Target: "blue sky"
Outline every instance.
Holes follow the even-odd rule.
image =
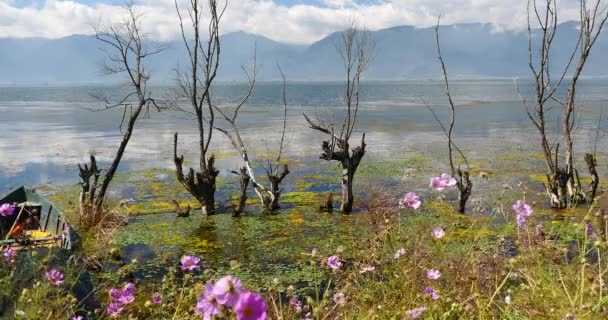
[[[228,8],[223,20],[222,32],[243,31],[264,36],[277,41],[301,44],[309,44],[343,28],[353,19],[361,26],[373,30],[403,25],[426,27],[434,25],[441,14],[443,24],[464,23],[489,23],[495,25],[497,30],[523,30],[526,25],[526,12],[527,0],[228,0]],[[40,37],[55,38],[78,34],[90,34],[93,26],[101,19],[106,23],[118,22],[124,13],[122,6],[124,0],[0,0],[0,37]],[[135,0],[136,8],[144,17],[143,27],[150,36],[162,40],[174,39],[180,34],[173,0]],[[577,18],[577,0],[561,0],[559,3],[563,21]],[[184,8],[189,0],[179,0]]]

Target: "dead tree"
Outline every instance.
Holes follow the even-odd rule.
[[[214,128],[224,134],[229,140],[237,152],[239,152],[243,160],[246,173],[253,188],[260,201],[263,208],[269,210],[271,209],[271,204],[276,202],[275,195],[273,192],[257,181],[249,155],[240,133],[240,129],[237,124],[237,118],[240,110],[252,94],[256,83],[257,69],[255,54],[254,55],[252,72],[243,68],[248,79],[249,86],[245,96],[233,110],[223,109],[213,104],[215,110],[228,124],[227,128],[215,126]],[[243,197],[243,191],[241,191],[241,201],[246,200],[246,193]],[[241,172],[242,177],[245,172]],[[243,178],[240,183],[244,183]]]
[[[541,146],[547,169],[545,189],[552,207],[563,208],[576,205],[581,202],[593,202],[599,180],[593,179],[589,188],[590,192],[583,192],[574,159],[573,139],[575,119],[574,119],[576,92],[578,81],[591,51],[602,30],[608,18],[608,12],[605,8],[601,8],[602,0],[598,0],[589,8],[587,0],[580,0],[580,18],[579,33],[576,45],[566,65],[557,78],[553,77],[550,62],[552,46],[558,29],[558,13],[556,0],[541,0],[542,6],[537,5],[538,0],[528,0],[528,10],[529,66],[534,76],[535,97],[531,103],[522,98],[527,114],[539,133]],[[562,108],[561,131],[563,138],[564,154],[560,154],[560,142],[550,142],[547,133],[546,113],[550,110],[549,104],[556,104]],[[565,100],[561,99],[556,93],[567,77],[569,82]],[[533,36],[531,19],[535,19],[540,26],[540,36]],[[592,175],[595,168],[595,159],[590,154],[593,161],[587,161],[588,169]],[[535,53],[533,42],[536,38],[539,42],[538,47],[539,52]],[[574,70],[568,75],[570,68],[574,64]],[[564,159],[563,164],[560,163],[560,158]],[[528,108],[530,103],[533,109]]]
[[[244,210],[248,198],[247,195],[247,190],[249,186],[250,182],[250,178],[246,167],[241,167],[239,172],[231,171],[232,173],[237,175],[241,178],[239,179],[240,183],[240,189],[239,196],[237,204],[233,208],[233,212],[232,217],[239,217]]]
[[[140,24],[142,17],[136,13],[132,3],[128,3],[125,7],[128,15],[122,22],[104,27],[96,27],[96,38],[106,46],[107,59],[103,71],[107,74],[126,74],[127,86],[131,91],[116,102],[112,102],[109,98],[98,97],[106,104],[103,110],[121,108],[123,112],[120,128],[123,136],[109,168],[105,172],[99,185],[101,172],[98,168],[95,157],[91,155],[90,163],[79,167],[81,182],[80,209],[80,219],[84,227],[94,226],[104,218],[104,203],[107,191],[120,163],[131,137],[138,119],[143,115],[149,114],[150,107],[159,108],[147,88],[147,84],[150,78],[150,74],[145,67],[146,59],[164,50],[164,47],[149,48],[146,44],[145,36],[142,32]]]
[[[199,167],[197,172],[191,167],[188,173],[184,175],[184,157],[177,154],[178,134],[175,132],[174,143],[174,159],[177,179],[184,187],[200,204],[204,215],[215,215],[215,201],[216,179],[219,172],[215,167],[215,155],[208,156],[213,134],[215,115],[212,105],[211,88],[219,67],[220,45],[219,26],[227,3],[218,9],[218,0],[207,0],[209,13],[208,40],[202,40],[201,35],[201,25],[203,6],[202,1],[191,0],[188,11],[192,28],[192,39],[188,40],[187,34],[177,1],[175,1],[176,10],[179,18],[182,37],[189,58],[187,71],[177,71],[177,85],[179,89],[181,100],[186,100],[189,108],[182,108],[178,102],[174,104],[176,109],[194,116],[197,124],[199,145]]]
[[[448,153],[451,172],[451,176],[455,178],[457,182],[456,188],[457,187],[459,194],[459,202],[458,211],[465,214],[466,204],[471,194],[473,186],[468,169],[468,162],[466,158],[459,148],[454,143],[452,135],[455,122],[455,106],[450,91],[449,82],[446,67],[442,56],[440,42],[439,33],[440,19],[438,22],[435,28],[436,42],[438,58],[440,62],[445,88],[445,93],[448,99],[450,110],[450,124],[447,130],[436,115],[428,105],[427,106],[441,126],[448,139]],[[460,166],[456,167],[453,155],[453,149],[457,150],[467,165],[467,170],[462,170]]]
[[[286,143],[285,138],[287,126],[287,109],[286,86],[286,78],[280,66],[277,66],[282,78],[282,83],[283,111],[283,125],[278,150],[276,159],[268,158],[265,168],[266,174],[269,181],[271,197],[265,201],[269,203],[264,203],[265,208],[271,211],[279,209],[279,200],[281,193],[280,185],[284,179],[290,172],[287,164],[281,164],[282,156]]]
[[[354,201],[353,189],[354,177],[360,163],[366,151],[365,133],[362,133],[361,144],[351,150],[350,141],[356,125],[357,116],[359,109],[360,85],[361,77],[370,64],[374,46],[367,31],[358,29],[356,25],[352,24],[342,33],[341,42],[338,49],[342,59],[346,75],[345,110],[342,123],[337,129],[334,123],[328,123],[317,118],[315,122],[304,113],[304,116],[311,128],[329,136],[329,140],[323,141],[321,146],[322,150],[321,159],[328,161],[339,161],[342,167],[342,201],[340,209],[341,213],[347,214],[352,212]]]

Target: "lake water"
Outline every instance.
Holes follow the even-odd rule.
[[[58,87],[1,87],[0,93],[0,193],[19,185],[75,183],[78,177],[76,164],[86,160],[89,153],[95,153],[102,162],[109,160],[121,137],[119,126],[121,110],[98,111],[104,107],[92,96],[102,94],[119,97],[123,89],[109,86],[62,86]],[[422,102],[422,98],[431,105],[442,119],[448,120],[448,110],[442,82],[437,81],[377,82],[364,83],[358,130],[367,132],[369,159],[403,158],[423,152],[444,156],[445,139],[439,127]],[[473,158],[492,159],[498,153],[524,149],[534,153],[536,147],[535,132],[525,113],[513,80],[493,80],[489,81],[455,81],[451,83],[453,96],[457,106],[456,142]],[[153,167],[172,168],[172,138],[175,131],[180,133],[180,151],[191,161],[196,161],[196,134],[194,121],[186,115],[174,112],[153,113],[139,123],[125,155],[121,170]],[[323,136],[308,128],[302,113],[317,114],[323,117],[338,117],[344,89],[340,83],[291,83],[286,87],[289,108],[288,127],[289,144],[287,151],[289,157],[317,156]],[[238,120],[250,151],[263,152],[278,139],[282,117],[281,83],[261,83],[256,86],[254,94],[242,111]],[[608,100],[608,81],[584,81],[578,90],[579,100],[583,106],[577,131],[577,146],[582,151],[592,151],[601,108]],[[216,87],[214,92],[218,102],[227,106],[234,105],[247,88],[241,84],[221,84]],[[214,152],[225,154],[234,151],[220,133],[215,133],[217,138],[212,147]],[[238,168],[238,157],[228,157],[217,164],[224,171]],[[160,99],[172,96],[174,89],[167,87],[152,87],[153,94]],[[530,82],[519,83],[524,96],[530,95]],[[606,152],[607,144],[600,141],[597,151]],[[558,113],[551,113],[548,118],[558,120]],[[602,128],[608,127],[604,121]]]

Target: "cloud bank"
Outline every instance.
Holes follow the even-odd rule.
[[[376,0],[361,2],[354,0],[321,0],[309,3],[305,2],[289,5],[282,0],[229,0],[222,27],[222,32],[244,31],[264,36],[274,40],[289,43],[308,44],[320,39],[333,32],[341,30],[352,18],[367,29],[376,30],[401,25],[411,25],[419,27],[427,27],[435,24],[438,16],[442,15],[442,24],[465,23],[491,23],[499,29],[518,30],[526,26],[526,0]],[[57,38],[75,34],[91,34],[95,25],[100,21],[113,22],[119,21],[124,12],[117,1],[71,0],[0,0],[0,37],[34,37]],[[137,10],[144,15],[143,28],[153,38],[160,40],[174,39],[179,33],[175,9],[174,0],[137,0],[136,4]],[[577,19],[578,0],[563,0],[559,3],[562,21]],[[182,8],[186,9],[186,1],[179,0]]]

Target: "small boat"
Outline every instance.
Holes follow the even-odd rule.
[[[11,206],[13,213],[5,216],[0,215],[0,247],[8,246],[29,247],[58,247],[67,250],[74,250],[78,241],[78,236],[62,213],[47,199],[33,191],[24,187],[20,187],[2,198],[0,198],[0,206],[7,204]]]

